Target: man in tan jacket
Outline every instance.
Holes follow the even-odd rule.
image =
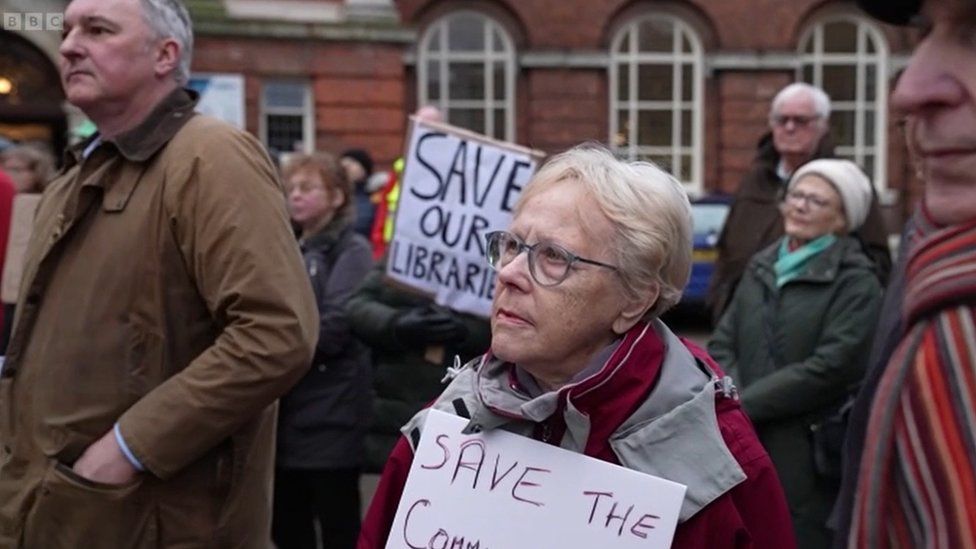
[[[0,548],[268,547],[276,399],[302,376],[310,362],[319,327],[312,292],[287,221],[283,196],[268,156],[253,138],[223,123],[193,112],[195,98],[184,89],[193,40],[189,18],[180,0],[72,0],[65,11],[61,69],[66,96],[96,124],[100,132],[67,153],[65,167],[49,185],[39,207],[18,300],[18,316],[0,379]]]

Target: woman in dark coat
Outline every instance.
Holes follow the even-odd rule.
[[[881,286],[859,240],[850,236],[865,220],[871,198],[870,182],[855,164],[846,160],[824,159],[809,163],[793,174],[782,207],[786,236],[754,256],[707,349],[738,384],[742,406],[753,421],[763,443],[772,458],[784,486],[801,549],[830,547],[830,532],[825,524],[838,491],[837,479],[828,477],[824,462],[816,463],[812,434],[838,406],[861,379],[881,303]]]
[[[314,521],[320,524],[324,546],[330,549],[353,549],[360,524],[359,479],[363,456],[363,442],[371,408],[371,369],[368,350],[351,333],[345,311],[345,303],[372,266],[371,249],[367,240],[352,230],[355,213],[352,186],[337,160],[327,153],[297,156],[284,167],[290,217],[300,229],[300,245],[317,302],[320,318],[319,337],[311,369],[292,391],[282,398],[279,415],[273,537],[279,549],[317,548]]]

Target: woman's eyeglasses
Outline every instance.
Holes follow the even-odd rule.
[[[786,193],[785,198],[786,201],[798,205],[804,205],[818,209],[827,209],[832,203],[828,200],[811,194],[807,194],[797,190],[791,190]]]
[[[555,244],[543,241],[530,246],[508,231],[496,231],[487,234],[486,258],[490,267],[497,271],[503,268],[524,251],[528,253],[528,263],[531,276],[540,286],[549,287],[557,285],[566,279],[575,263],[585,263],[617,271],[618,267],[578,256]]]

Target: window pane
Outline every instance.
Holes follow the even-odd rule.
[[[440,75],[441,77],[440,71],[441,63],[437,61],[429,61],[427,64],[427,76],[426,74],[427,96],[428,100],[440,100]]]
[[[861,166],[865,172],[872,180],[872,185],[877,183],[873,181],[875,174],[875,169],[876,159],[875,155],[871,154],[866,154]]]
[[[865,66],[865,99],[871,102],[875,101],[877,89],[877,67],[873,64],[869,64]]]
[[[814,53],[815,45],[815,33],[811,33],[802,48],[801,51],[806,54],[810,54]]]
[[[652,162],[665,171],[673,174],[672,169],[672,157],[669,155],[641,155],[640,159]]]
[[[484,37],[485,25],[483,17],[475,15],[464,14],[452,17],[449,21],[448,48],[453,51],[484,51],[485,47]]]
[[[493,80],[494,94],[493,99],[504,101],[506,94],[505,63],[501,62],[493,63],[493,74],[494,82]]]
[[[693,98],[694,80],[693,76],[694,72],[694,67],[690,64],[684,64],[681,69],[682,73],[682,94],[681,99],[684,101],[691,101]]]
[[[823,88],[830,97],[832,101],[851,101],[855,100],[856,96],[857,75],[855,66],[835,66],[827,65],[822,67],[823,75]]]
[[[638,35],[638,50],[644,52],[674,52],[674,47],[673,38],[674,26],[671,21],[660,19],[652,19],[641,22]]]
[[[824,33],[824,51],[828,52],[845,53],[857,51],[857,25],[846,22],[834,22],[823,25]]]
[[[691,42],[687,33],[681,33],[682,53],[692,53],[693,51]]]
[[[809,83],[814,83],[814,65],[805,65],[802,69],[802,81]]]
[[[679,157],[681,163],[680,172],[673,175],[683,182],[690,181],[692,177],[692,157],[689,155],[682,155]]]
[[[484,99],[485,76],[483,63],[453,63],[450,65],[449,84],[449,95],[452,100]]]
[[[502,109],[494,109],[493,117],[494,119],[494,126],[493,137],[502,140],[506,138],[505,128],[506,130],[505,115],[505,111]]]
[[[267,82],[264,86],[264,99],[266,107],[277,108],[295,108],[304,109],[305,105],[305,87],[304,83],[296,82]]]
[[[877,49],[873,39],[869,33],[865,33],[867,34],[865,42],[866,46],[866,51],[868,54],[872,54],[876,53]]]
[[[643,146],[671,146],[672,142],[672,116],[670,111],[640,111],[638,114],[638,143]]]
[[[630,44],[631,38],[633,34],[637,30],[628,30],[623,36],[618,43],[616,52],[620,54],[624,54],[630,52]]]
[[[619,64],[617,73],[618,77],[617,96],[618,100],[625,101],[630,100],[629,91],[629,80],[630,72],[629,65],[625,64]]]
[[[680,142],[682,146],[688,147],[692,146],[693,126],[692,128],[693,112],[690,110],[683,110],[681,114],[681,129]]]
[[[439,24],[431,33],[427,45],[428,51],[433,52],[441,52],[441,40],[444,26]]]
[[[616,147],[626,147],[629,143],[629,130],[630,126],[629,117],[629,113],[625,109],[617,112],[617,130],[613,138],[613,145]]]
[[[673,69],[672,65],[659,65],[643,64],[638,66],[638,96],[640,100],[664,100],[671,101],[673,92]]]
[[[492,50],[495,52],[503,52],[505,51],[503,38],[500,32],[496,29],[492,31]]]
[[[831,135],[835,144],[839,146],[852,146],[855,141],[854,137],[855,133],[855,113],[850,111],[844,112],[834,111],[831,116]]]
[[[474,131],[478,133],[485,133],[484,109],[450,109],[448,113],[448,120],[450,124],[454,125]]]
[[[266,119],[267,145],[270,149],[280,152],[290,152],[300,149],[303,139],[303,117],[299,115],[268,115]]]
[[[865,112],[865,146],[871,147],[875,145],[875,126],[876,120],[874,110],[869,110]]]

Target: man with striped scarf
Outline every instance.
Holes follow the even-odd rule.
[[[893,343],[880,354],[883,366],[868,378],[851,421],[846,484],[855,488],[852,502],[842,494],[839,504],[841,519],[840,539],[850,548],[976,548],[976,0],[858,0],[870,15],[892,24],[917,26],[924,32],[913,56],[899,80],[891,98],[892,109],[905,116],[909,142],[920,177],[925,181],[924,198],[906,234],[908,254],[899,277],[903,290],[888,297],[898,316],[879,337]]]

